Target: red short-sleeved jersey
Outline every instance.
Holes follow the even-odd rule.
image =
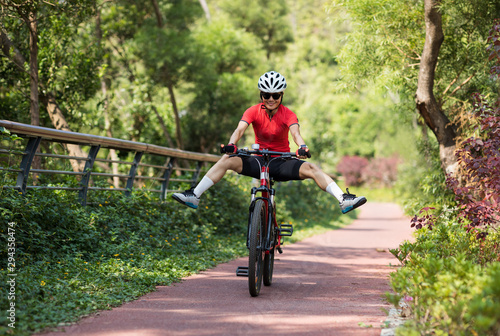
[[[274,151],[290,152],[290,147],[288,139],[289,127],[294,124],[298,124],[298,119],[294,112],[282,105],[280,105],[275,115],[271,119],[268,115],[262,103],[249,107],[245,112],[241,120],[249,124],[252,124],[255,135],[255,142],[260,145],[260,149],[268,149]]]

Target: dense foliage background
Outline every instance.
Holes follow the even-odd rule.
[[[210,21],[197,1],[120,1],[76,1],[69,4],[51,5],[45,2],[29,1],[33,5],[20,8],[10,1],[2,1],[2,32],[12,44],[6,56],[0,58],[0,108],[3,119],[30,123],[30,74],[13,61],[17,53],[24,56],[23,67],[28,68],[30,51],[29,40],[30,30],[21,14],[34,12],[38,17],[38,68],[40,88],[44,96],[53,97],[70,130],[205,152],[217,153],[218,144],[226,142],[246,108],[259,101],[256,83],[261,74],[270,70],[280,71],[289,82],[283,102],[298,115],[304,136],[317,162],[333,174],[340,159],[346,155],[358,155],[366,158],[399,156],[410,160],[414,154],[413,125],[407,122],[415,119],[414,113],[404,113],[397,104],[402,99],[378,85],[352,86],[353,90],[340,90],[341,77],[337,57],[351,28],[349,20],[336,22],[325,1],[276,1],[271,4],[261,1],[253,1],[251,6],[240,1],[209,1]],[[56,127],[57,121],[41,98],[39,116],[41,126]],[[253,137],[250,131],[240,145],[251,145]]]

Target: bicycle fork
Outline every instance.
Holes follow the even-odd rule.
[[[265,231],[265,236],[261,244],[264,246],[259,246],[259,248],[263,248],[267,256],[271,251],[274,247],[280,254],[283,253],[281,247],[282,237],[288,236],[292,236],[293,230],[293,226],[290,224],[278,224],[276,220],[276,207],[274,201],[275,193],[275,189],[272,188],[272,183],[269,177],[269,167],[263,166],[261,170],[259,187],[253,187],[251,191],[251,202],[249,210],[250,214],[253,214],[255,206],[257,200],[263,200],[265,204],[265,215],[264,217],[266,222]],[[248,276],[248,267],[244,266],[237,267],[236,275],[240,276]],[[246,246],[249,248],[250,229],[251,227],[252,216],[249,216],[247,234]],[[257,192],[261,193],[261,197],[256,197]]]

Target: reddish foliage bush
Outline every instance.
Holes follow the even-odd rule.
[[[344,156],[341,160],[337,166],[337,171],[344,176],[346,185],[349,186],[358,186],[363,183],[362,176],[363,169],[368,166],[369,162],[366,158],[357,156]]]
[[[346,185],[351,186],[358,186],[364,184],[383,186],[391,186],[396,181],[397,175],[397,166],[399,161],[396,157],[388,158],[376,158],[369,160],[363,157],[355,156],[344,156],[337,166],[337,170],[345,179]]]
[[[388,158],[375,158],[369,161],[369,164],[363,169],[362,174],[362,181],[367,184],[373,186],[384,186],[389,187],[393,185],[397,178],[397,172],[399,160],[396,156]]]
[[[489,58],[490,61],[496,59],[497,63],[496,65],[492,66],[490,72],[493,79],[500,77],[500,19],[497,19],[494,25],[490,31],[488,41],[490,44],[486,50],[490,51]]]
[[[415,215],[411,220],[411,227],[415,227],[417,229],[421,229],[423,226],[427,226],[431,231],[436,221],[436,215],[432,213],[433,212],[431,211],[436,209],[433,207],[426,207],[422,209],[421,209],[419,213],[419,215]]]
[[[475,100],[474,113],[478,121],[476,131],[481,137],[472,137],[464,141],[456,153],[462,172],[461,181],[453,177],[448,177],[447,182],[449,186],[454,192],[460,205],[460,216],[469,220],[470,226],[491,225],[499,222],[500,200],[500,108],[494,109],[486,103],[481,95],[477,94],[473,96]]]

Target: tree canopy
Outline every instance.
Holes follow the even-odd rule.
[[[460,135],[462,117],[469,103],[469,94],[477,90],[495,93],[495,84],[488,77],[485,44],[489,27],[500,6],[496,0],[481,0],[473,4],[455,0],[427,1],[380,0],[331,2],[305,0],[265,2],[260,0],[242,1],[151,0],[142,2],[127,0],[82,0],[67,2],[29,0],[24,2],[1,0],[0,110],[3,118],[28,123],[38,123],[44,126],[116,137],[205,152],[216,152],[220,143],[225,143],[245,109],[259,100],[256,82],[261,74],[272,69],[284,74],[289,85],[283,102],[299,116],[303,134],[318,162],[333,170],[340,157],[347,155],[379,157],[397,154],[405,158],[417,132],[417,125],[426,123],[439,139],[437,130],[424,116],[416,118],[414,97],[417,90],[426,36],[425,2],[429,2],[440,17],[444,40],[438,51],[432,90],[440,113],[452,122],[454,132]],[[251,143],[251,134],[242,140]]]

